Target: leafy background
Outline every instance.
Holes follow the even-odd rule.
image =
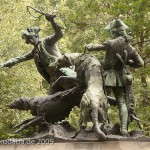
[[[1,28],[0,37],[0,63],[1,63],[11,58],[28,52],[32,50],[32,47],[22,42],[21,35],[21,31],[31,26],[39,26],[43,29],[39,36],[44,37],[53,33],[51,27],[44,17],[37,19],[34,18],[27,13],[26,6],[29,5],[46,12],[52,13],[55,9],[57,12],[57,16],[56,20],[60,25],[64,27],[64,36],[58,43],[59,49],[63,52],[84,52],[84,45],[91,43],[101,43],[109,38],[109,33],[103,30],[105,26],[116,17],[120,17],[129,27],[129,32],[131,32],[132,38],[132,42],[142,57],[145,62],[145,66],[143,68],[136,70],[132,70],[134,77],[134,87],[136,99],[136,108],[137,114],[140,119],[146,135],[150,136],[150,86],[149,84],[150,80],[149,76],[150,72],[150,45],[149,47],[150,39],[150,1],[146,0],[75,0],[77,1],[71,0],[4,0],[0,2],[0,30]],[[4,68],[0,70],[0,135],[0,139],[4,139],[14,137],[23,137],[33,133],[32,132],[36,130],[32,128],[28,130],[24,131],[19,134],[14,134],[13,126],[27,118],[31,117],[29,112],[24,112],[9,110],[6,106],[8,103],[22,96],[30,97],[47,94],[48,85],[43,80],[37,71],[33,61],[27,61],[10,68]],[[79,109],[75,107],[67,120],[69,120],[76,128]],[[118,109],[116,108],[110,107],[109,112],[113,123],[118,121]],[[105,57],[103,52],[91,52],[95,55],[101,60]],[[129,127],[132,129],[138,129],[138,128],[135,122]]]

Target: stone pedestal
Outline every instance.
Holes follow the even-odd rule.
[[[0,140],[0,150],[150,150],[150,137],[145,136],[142,131],[138,131],[130,132],[130,137],[124,137],[119,135],[115,135],[109,134],[111,135],[106,135],[106,139],[102,141],[102,140],[97,138],[94,132],[90,131],[82,130],[78,136],[74,139],[70,138],[75,133],[75,129],[69,126],[71,125],[67,124],[63,125],[58,124],[54,124],[49,130],[47,130],[40,132],[29,138],[18,139],[14,139]]]
[[[150,150],[150,142],[142,142],[124,141],[106,141],[104,142],[83,142],[65,143],[57,143],[45,145],[46,144],[39,144],[33,145],[35,144],[29,145],[0,145],[0,149],[3,150]]]

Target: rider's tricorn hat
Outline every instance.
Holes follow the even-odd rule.
[[[105,28],[105,30],[110,31],[115,28],[119,28],[122,27],[126,29],[128,29],[128,27],[124,22],[119,19],[115,19],[109,23]]]
[[[38,34],[41,30],[40,27],[32,27],[28,28],[26,30],[22,31],[21,35],[24,40],[25,38],[33,35],[35,36],[38,36]]]

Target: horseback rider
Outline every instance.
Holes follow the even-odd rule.
[[[39,33],[41,29],[38,27],[32,27],[28,28],[22,32],[22,39],[26,41],[24,43],[33,45],[33,50],[27,53],[17,57],[11,59],[1,64],[0,63],[0,68],[3,67],[11,67],[19,63],[29,60],[34,59],[37,69],[42,76],[48,83],[52,83],[53,82],[51,78],[50,73],[47,67],[59,57],[61,56],[61,52],[58,49],[56,45],[56,44],[63,36],[62,27],[61,27],[54,21],[55,15],[51,14],[45,14],[45,16],[46,20],[50,22],[55,32],[54,34],[46,37],[42,39],[39,37]]]

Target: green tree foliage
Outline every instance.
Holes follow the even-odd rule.
[[[149,113],[150,109],[150,89],[149,84],[150,80],[148,76],[150,72],[149,66],[150,58],[150,49],[149,45],[150,39],[150,28],[149,24],[150,20],[150,1],[146,0],[95,0],[35,0],[37,1],[31,0],[4,0],[0,2],[0,27],[1,31],[0,38],[0,64],[10,58],[23,54],[32,50],[32,47],[22,42],[21,35],[21,30],[23,30],[30,26],[39,26],[43,29],[39,36],[44,37],[53,33],[51,27],[44,17],[34,18],[27,12],[26,6],[29,5],[34,7],[42,11],[52,13],[55,9],[57,12],[57,17],[56,19],[59,24],[65,28],[64,37],[59,41],[58,46],[62,52],[84,52],[84,46],[89,43],[101,43],[109,38],[109,34],[103,29],[107,24],[116,17],[120,17],[129,27],[131,34],[131,41],[141,55],[145,62],[145,67],[137,70],[133,70],[134,80],[134,86],[137,103],[137,113],[141,120],[147,135],[149,135],[150,117]],[[6,138],[13,137],[12,126],[30,116],[26,112],[20,112],[7,109],[6,104],[19,97],[25,96],[29,97],[46,94],[45,86],[41,77],[37,71],[33,61],[28,61],[11,68],[0,69],[0,95],[1,93],[0,102],[0,113],[1,111],[0,120],[0,138]],[[71,114],[69,120],[76,126],[77,115],[78,111],[74,108],[74,113]],[[116,111],[110,110],[110,112],[114,123],[117,119]],[[102,61],[104,54],[103,52],[93,53],[95,55]],[[31,10],[30,12],[36,16],[40,15]],[[134,128],[137,125],[133,124]]]
[[[30,97],[37,95],[43,94],[47,91],[42,87],[42,79],[40,75],[38,74],[35,66],[33,61],[29,61],[29,62],[22,63],[14,67],[10,68],[1,68],[0,73],[0,95],[1,93],[0,102],[1,100],[0,107],[0,113],[1,111],[0,120],[1,120],[0,125],[0,134],[1,138],[8,138],[15,135],[11,132],[13,126],[18,123],[24,120],[26,118],[31,116],[26,114],[25,112],[21,112],[9,110],[6,106],[8,103],[18,98],[23,96]],[[20,2],[16,1],[11,1],[9,2],[4,0],[0,2],[1,6],[0,19],[0,26],[1,30],[0,43],[0,61],[1,63],[11,58],[25,53],[32,50],[32,47],[24,44],[21,38],[21,30],[23,30],[30,26],[34,26],[35,22],[34,19],[27,14],[26,5],[29,4],[28,1],[24,1]]]

